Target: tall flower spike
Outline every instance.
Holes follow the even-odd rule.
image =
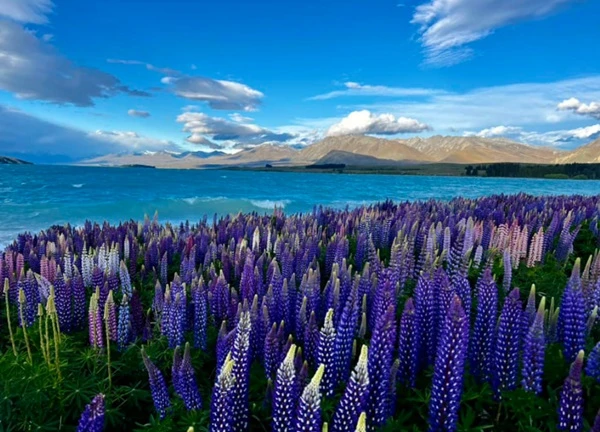
[[[400,363],[398,373],[398,380],[410,387],[414,387],[416,383],[416,378],[419,368],[419,357],[421,338],[421,329],[417,318],[413,299],[409,298],[406,302],[400,321],[398,335],[398,352]]]
[[[367,413],[369,418],[369,430],[375,430],[384,424],[391,413],[389,411],[389,394],[391,374],[390,373],[393,361],[392,357],[396,336],[395,310],[392,304],[384,314],[378,317],[371,341],[370,353],[368,360],[368,370],[370,383],[369,389]]]
[[[320,385],[324,372],[324,365],[320,365],[309,384],[305,388],[300,398],[298,406],[296,422],[294,432],[320,432],[322,428],[321,407],[321,398]]]
[[[182,360],[177,371],[179,388],[179,393],[187,410],[199,410],[202,406],[202,402],[196,381],[195,373],[191,361],[190,344],[186,343]]]
[[[456,296],[453,301],[448,313],[438,346],[438,351],[434,368],[434,372],[429,410],[429,431],[454,431],[456,427],[463,388],[463,379],[466,355],[468,350],[469,328],[469,323],[461,304],[460,299]]]
[[[144,364],[148,372],[150,388],[155,408],[159,414],[160,418],[164,419],[171,407],[168,391],[163,375],[161,372],[148,357],[143,348],[142,348],[141,353]]]
[[[297,381],[294,359],[296,349],[296,345],[291,345],[284,360],[278,369],[274,387],[273,400],[272,430],[276,432],[287,432],[292,430],[294,417],[296,409],[297,397],[296,399],[298,382]]]
[[[368,349],[366,345],[362,345],[361,352],[357,365],[352,373],[343,395],[336,408],[332,421],[332,432],[340,432],[351,431],[358,420],[359,416],[366,408],[369,384],[368,365]]]
[[[577,355],[575,361],[571,364],[570,372],[564,383],[560,396],[558,414],[558,430],[577,432],[583,430],[583,414],[584,408],[583,389],[581,381],[581,377],[583,365],[584,352],[582,349]]]
[[[77,428],[77,432],[102,432],[104,429],[104,417],[105,413],[104,394],[99,394],[93,398],[90,404],[86,405],[85,409],[81,417]]]
[[[591,352],[587,361],[586,374],[595,379],[600,384],[600,343],[599,341]]]
[[[221,369],[214,386],[211,399],[210,422],[210,432],[233,432],[232,397],[232,389],[235,383],[235,378],[233,372],[234,362],[231,358],[231,354],[228,354]]]
[[[336,334],[333,322],[333,309],[329,309],[325,317],[324,325],[320,332],[317,354],[317,363],[325,365],[325,371],[321,386],[324,396],[330,396],[334,393],[334,388],[337,383],[335,381],[335,376],[334,363],[335,359],[334,352],[334,343]]]
[[[543,297],[540,302],[539,308],[532,325],[525,337],[523,349],[522,362],[522,385],[525,390],[536,394],[540,394],[542,390],[542,383],[546,342],[544,334],[545,297]]]
[[[490,382],[492,377],[493,365],[493,349],[495,342],[497,320],[498,298],[498,294],[496,284],[491,275],[491,271],[488,268],[477,283],[477,309],[471,342],[471,367],[473,375],[482,382]]]
[[[572,276],[563,294],[559,315],[559,320],[558,325],[565,359],[569,362],[573,362],[579,351],[585,347],[585,339],[587,324],[587,320],[585,312],[585,301],[580,281],[577,277]],[[573,273],[577,272],[574,268]]]
[[[249,406],[248,404],[249,390],[249,375],[250,361],[249,357],[251,324],[250,319],[250,313],[247,311],[242,313],[236,329],[236,335],[232,350],[232,359],[234,362],[232,373],[235,378],[235,385],[232,390],[232,417],[234,431],[244,431],[248,429]]]
[[[496,397],[500,397],[500,391],[512,390],[517,387],[519,355],[521,341],[521,334],[520,323],[522,315],[522,304],[519,298],[519,288],[514,288],[509,294],[506,299],[500,316],[498,330],[497,340],[495,348],[494,365],[494,372],[493,387]]]
[[[128,300],[127,295],[124,295],[119,309],[119,316],[117,333],[118,335],[118,344],[119,350],[123,351],[130,341],[131,337],[131,330],[130,313],[129,304]]]

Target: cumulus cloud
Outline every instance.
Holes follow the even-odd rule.
[[[234,113],[229,115],[230,119],[236,122],[241,123],[249,123],[254,121],[254,119],[250,117],[244,116],[238,113]]]
[[[46,24],[48,21],[47,16],[52,10],[54,6],[52,0],[2,0],[0,3],[0,16],[24,23],[41,24]]]
[[[468,44],[486,37],[498,29],[514,23],[539,18],[549,14],[565,4],[574,2],[575,0],[429,0],[417,7],[410,23],[420,26],[420,41],[423,47],[425,56],[425,63],[434,66],[449,66],[466,60],[473,54]]]
[[[426,96],[434,94],[445,93],[445,92],[441,90],[422,88],[415,88],[391,87],[380,85],[365,85],[354,82],[346,82],[342,85],[346,88],[342,90],[337,90],[311,97],[307,100],[326,100],[340,97],[353,96],[371,96],[394,97],[411,97]]]
[[[416,133],[431,130],[431,127],[412,118],[400,117],[396,117],[391,114],[374,114],[367,110],[362,110],[353,112],[339,122],[331,126],[327,132],[327,136],[363,134],[370,134],[391,135],[405,133]]]
[[[573,129],[540,132],[531,132],[525,131],[520,134],[520,138],[525,142],[548,145],[559,146],[575,142],[588,141],[600,137],[600,124],[597,124]]]
[[[150,117],[151,114],[150,113],[146,111],[142,111],[133,109],[129,109],[128,111],[128,115],[134,117],[145,118]]]
[[[264,96],[261,92],[243,84],[231,81],[221,80],[215,80],[210,78],[185,76],[179,77],[168,76],[162,79],[163,84],[169,85],[171,90],[178,96],[190,100],[195,101],[206,102],[212,109],[221,110],[231,110],[256,111]]]
[[[584,116],[588,116],[600,120],[600,103],[594,102],[588,103],[590,104],[583,103],[576,98],[571,97],[558,104],[557,109],[563,111],[571,111],[575,113]]]
[[[193,112],[184,112],[177,117],[177,122],[183,124],[183,131],[189,133],[187,141],[191,143],[200,143],[205,144],[201,141],[208,137],[214,141],[220,142],[219,144],[226,146],[231,146],[235,144],[252,145],[260,144],[268,142],[284,142],[293,138],[293,134],[282,132],[282,133],[274,131],[252,124],[235,122],[222,118],[209,116],[203,113]]]
[[[74,128],[50,122],[15,109],[0,105],[0,154],[18,157],[40,163],[65,162],[71,162],[111,153],[118,153],[135,149],[142,150],[179,149],[173,142],[144,137],[132,132],[114,132],[98,131],[90,133]]]
[[[484,138],[502,137],[513,136],[520,133],[523,129],[519,127],[501,125],[497,126],[483,129],[478,132],[465,132],[464,135],[467,136],[476,136]]]
[[[79,66],[62,56],[51,45],[36,37],[36,35],[14,22],[5,21],[0,24],[0,89],[14,93],[19,99],[38,100],[59,104],[70,104],[78,106],[94,106],[94,99],[109,97],[119,93],[124,93],[134,96],[150,96],[145,92],[131,89],[124,85],[114,76],[96,69]]]

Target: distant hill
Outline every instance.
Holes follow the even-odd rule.
[[[561,156],[556,159],[555,163],[561,164],[574,163],[600,163],[600,138],[586,145],[580,147],[566,154]]]
[[[15,158],[3,156],[0,156],[0,164],[19,165],[34,165],[30,162]]]
[[[242,167],[261,167],[266,165],[294,167],[317,164],[343,164],[348,166],[369,167],[395,166],[405,164],[429,164],[433,163],[456,164],[490,164],[501,163],[548,164],[587,163],[600,162],[600,139],[572,151],[559,150],[555,148],[529,145],[502,138],[463,137],[453,136],[435,136],[427,138],[393,139],[386,139],[367,136],[336,136],[326,138],[311,145],[298,149],[290,146],[273,144],[265,144],[242,150],[232,155],[221,151],[172,153],[167,151],[130,154],[109,155],[84,161],[80,164],[106,166],[147,165],[159,168],[208,168],[237,166]]]

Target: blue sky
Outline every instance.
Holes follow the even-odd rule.
[[[148,1],[0,0],[0,153],[52,161],[67,161],[107,153],[168,149],[172,151],[222,149],[229,151],[266,142],[303,146],[329,135],[352,133],[394,137],[457,135],[501,136],[532,144],[572,148],[600,137],[600,58],[597,54],[599,2],[591,0],[501,0],[311,1],[299,2],[259,1]]]

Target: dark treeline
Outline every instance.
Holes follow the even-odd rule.
[[[498,163],[494,164],[487,164],[469,165],[465,167],[465,174],[468,176],[511,177],[540,178],[575,179],[600,179],[600,164],[586,164],[580,163],[556,165],[528,164],[508,163]]]

